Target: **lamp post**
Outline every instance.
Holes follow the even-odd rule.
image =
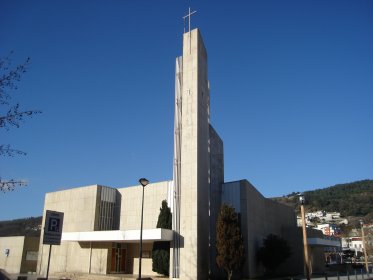
[[[146,178],[143,178],[139,179],[139,181],[140,185],[141,184],[143,188],[142,195],[142,202],[141,217],[141,221],[140,238],[140,249],[139,256],[140,254],[139,261],[139,278],[137,279],[141,279],[141,273],[142,255],[142,241],[143,223],[143,217],[144,199],[144,191],[146,184],[147,186],[149,182]]]
[[[308,247],[307,236],[305,218],[305,210],[304,212],[305,197],[303,194],[299,194],[299,199],[301,211],[302,225],[303,236],[304,256],[304,263],[305,267],[306,275],[307,280],[310,280],[310,269],[309,260]]]
[[[364,255],[365,265],[366,269],[366,273],[369,274],[368,260],[366,248],[366,244],[365,239],[364,230],[363,226],[364,226],[363,220],[360,220],[361,229],[362,235],[362,239]]]

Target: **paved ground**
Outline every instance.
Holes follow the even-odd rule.
[[[354,276],[356,275],[350,275],[352,276],[347,277],[349,276],[328,276],[327,279],[324,275],[324,277],[320,277],[316,278],[312,277],[311,279],[316,280],[350,280],[358,280],[362,279],[367,280],[373,280],[373,278],[371,278],[366,275],[362,276],[360,275]],[[307,279],[305,278],[296,278],[299,279]],[[295,278],[293,279],[295,280]]]
[[[64,279],[77,280],[132,280],[137,279],[137,275],[127,274],[118,274],[112,275],[114,274],[106,275],[91,275],[87,274],[85,275],[81,275],[65,277],[56,277],[52,275],[52,276],[48,277],[48,280],[60,280]],[[45,278],[45,275],[25,274],[11,274],[11,280],[16,280],[20,276],[26,276],[28,280],[36,280],[39,278]],[[145,280],[162,280],[169,279],[169,278],[158,276],[154,276],[150,277],[145,275],[143,275],[142,279]]]
[[[97,280],[130,280],[137,279],[137,275],[127,275],[123,274],[121,275],[86,275],[76,278],[74,277],[68,278],[72,280],[75,279],[81,279],[88,280],[92,279]],[[355,275],[355,274],[348,276],[345,275],[341,276],[312,276],[311,279],[314,280],[373,280],[373,275],[372,272],[369,276],[365,274],[363,275],[359,274]],[[27,276],[27,280],[37,280],[37,278],[41,278],[46,276],[25,274],[21,275],[12,274],[11,277],[12,280],[17,280],[18,276]],[[266,279],[268,280],[306,280],[305,276],[297,276],[295,277],[285,277],[273,279]],[[144,276],[143,279],[155,279],[153,280],[169,279],[164,277],[152,277],[144,278],[147,276]],[[57,280],[64,279],[64,277],[54,278],[56,277],[49,277],[49,280]]]
[[[313,280],[362,280],[360,279],[369,280],[373,280],[373,276],[371,273],[369,276],[365,274],[364,275],[358,274],[357,275],[353,274],[348,276],[346,275],[336,276],[338,275],[320,276],[316,276],[314,275],[310,278]],[[272,279],[267,279],[270,280],[306,280],[306,277],[302,276],[295,276],[297,277],[292,277]]]

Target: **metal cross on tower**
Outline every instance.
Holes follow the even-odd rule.
[[[184,34],[185,32],[185,19],[188,18],[188,32],[190,32],[191,22],[191,15],[197,12],[195,11],[191,12],[191,8],[189,6],[189,13],[185,16],[183,17],[184,21]]]

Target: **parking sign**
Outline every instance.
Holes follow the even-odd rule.
[[[44,231],[43,244],[58,245],[60,245],[61,242],[62,230],[64,213],[54,211],[46,210],[45,223]]]

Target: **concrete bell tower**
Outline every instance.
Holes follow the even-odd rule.
[[[182,116],[181,123],[182,127],[181,134],[181,176],[180,233],[184,240],[184,248],[180,248],[180,279],[207,279],[208,275],[209,259],[209,181],[210,166],[209,145],[209,109],[210,105],[209,88],[207,76],[207,53],[199,30],[195,29],[183,35],[183,53]]]
[[[183,34],[183,56],[177,59],[176,74],[175,131],[175,161],[174,176],[175,192],[173,229],[176,231],[176,235],[173,253],[171,277],[182,279],[207,279],[209,271],[209,233],[210,229],[209,212],[210,170],[210,145],[209,140],[210,118],[209,114],[210,106],[210,98],[207,71],[207,53],[199,30],[195,29]]]

